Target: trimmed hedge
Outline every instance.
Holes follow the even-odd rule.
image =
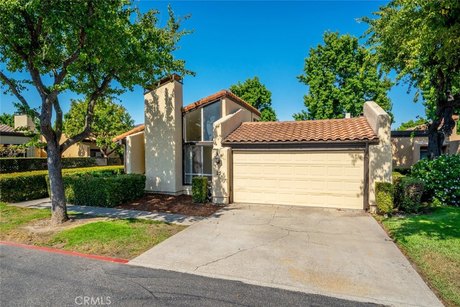
[[[17,202],[42,198],[49,197],[48,186],[46,182],[46,177],[48,174],[48,170],[37,171],[1,174],[0,175],[0,201],[9,202]],[[104,171],[108,171],[113,173],[117,172],[118,173],[122,172],[123,168],[122,166],[105,166],[103,167],[77,168],[69,169],[63,169],[63,174],[78,173],[99,173]]]
[[[30,171],[41,170],[47,170],[47,158],[0,158],[0,173],[26,172]],[[95,158],[89,157],[73,157],[71,158],[62,158],[61,161],[63,169],[72,168],[90,167],[97,166]]]
[[[143,196],[145,187],[145,176],[138,174],[115,174],[108,172],[100,172],[96,173],[65,174],[63,177],[65,191],[66,201],[75,205],[107,207],[114,207]]]
[[[207,177],[193,177],[192,180],[192,201],[195,203],[204,203],[207,201],[208,187],[208,181]]]
[[[424,182],[416,178],[410,177],[404,177],[399,180],[396,186],[395,193],[396,207],[401,211],[409,213],[415,213],[419,212],[422,207],[422,198],[424,191]]]
[[[376,197],[377,209],[379,214],[391,214],[393,210],[394,206],[394,188],[393,184],[386,182],[376,182],[375,186],[376,192]]]

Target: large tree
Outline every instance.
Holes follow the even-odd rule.
[[[442,153],[442,145],[445,137],[450,135],[455,124],[452,115],[460,110],[460,0],[428,1],[398,0],[390,2],[375,13],[375,18],[363,18],[369,25],[369,43],[376,51],[383,68],[388,71],[395,70],[397,74],[397,79],[408,83],[410,88],[414,87],[418,90],[415,97],[422,96],[427,110],[427,117],[432,121],[428,127],[429,137],[428,151],[431,158],[438,156]]]
[[[1,85],[18,100],[17,105],[20,110],[33,115],[39,119],[40,131],[46,141],[47,160],[51,191],[52,211],[51,223],[62,223],[68,219],[64,194],[61,167],[61,154],[73,144],[82,140],[90,135],[96,103],[107,97],[119,94],[138,85],[147,87],[162,77],[173,72],[185,75],[184,61],[178,60],[173,56],[179,40],[186,33],[179,29],[180,23],[169,9],[169,18],[165,26],[159,27],[158,12],[153,10],[141,13],[127,0],[95,1],[91,0],[71,1],[45,0],[2,0],[0,4],[0,60],[3,68],[0,72]],[[61,138],[63,127],[63,114],[59,98],[64,91],[84,96],[88,104],[85,114],[84,127],[80,133],[61,143]],[[32,105],[23,93],[29,87],[36,90],[40,104],[37,109],[32,109]]]
[[[261,121],[276,121],[277,119],[276,114],[271,104],[271,92],[267,89],[265,85],[260,82],[259,78],[256,75],[253,79],[250,78],[243,82],[239,82],[235,84],[230,87],[230,91],[259,110],[261,113]]]
[[[134,123],[130,115],[124,107],[113,102],[109,99],[105,99],[95,104],[93,121],[89,137],[94,139],[102,154],[107,157],[118,149],[120,149],[120,145],[112,141],[114,137],[132,128]],[[80,101],[72,100],[69,112],[64,117],[64,133],[69,137],[73,137],[81,133],[84,129],[85,116],[88,105],[87,101]]]
[[[14,116],[13,114],[3,113],[0,116],[0,124],[3,124],[12,127],[14,127]]]
[[[376,57],[367,49],[360,45],[357,38],[349,35],[342,35],[332,32],[326,32],[323,37],[325,43],[310,49],[309,56],[305,59],[304,74],[298,77],[299,81],[308,86],[308,93],[304,97],[305,110],[292,116],[297,120],[343,118],[346,112],[356,117],[362,113],[364,103],[369,100],[373,100],[387,112],[391,112],[391,102],[387,94],[392,85],[389,79],[383,76],[377,65]]]
[[[412,120],[412,119],[402,123],[400,125],[397,129],[399,131],[403,131],[416,128],[421,126],[425,126],[427,124],[427,120],[424,118],[417,118],[416,120]]]

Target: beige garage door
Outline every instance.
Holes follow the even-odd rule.
[[[280,204],[306,206],[363,209],[364,169],[364,152],[309,151],[233,151],[233,192],[234,202],[245,203]]]

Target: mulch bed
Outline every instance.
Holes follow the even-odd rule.
[[[146,194],[145,196],[132,202],[118,206],[117,209],[125,209],[146,211],[179,214],[191,216],[199,216],[206,217],[211,215],[223,207],[223,206],[210,203],[202,204],[194,204],[190,195],[182,195],[176,196],[160,194]]]

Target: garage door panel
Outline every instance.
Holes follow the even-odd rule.
[[[363,176],[364,172],[363,165],[363,152],[311,152],[306,151],[292,152],[259,152],[235,151],[233,157],[233,193],[235,202],[278,204],[310,206],[350,208],[363,209],[363,189],[364,183]]]

